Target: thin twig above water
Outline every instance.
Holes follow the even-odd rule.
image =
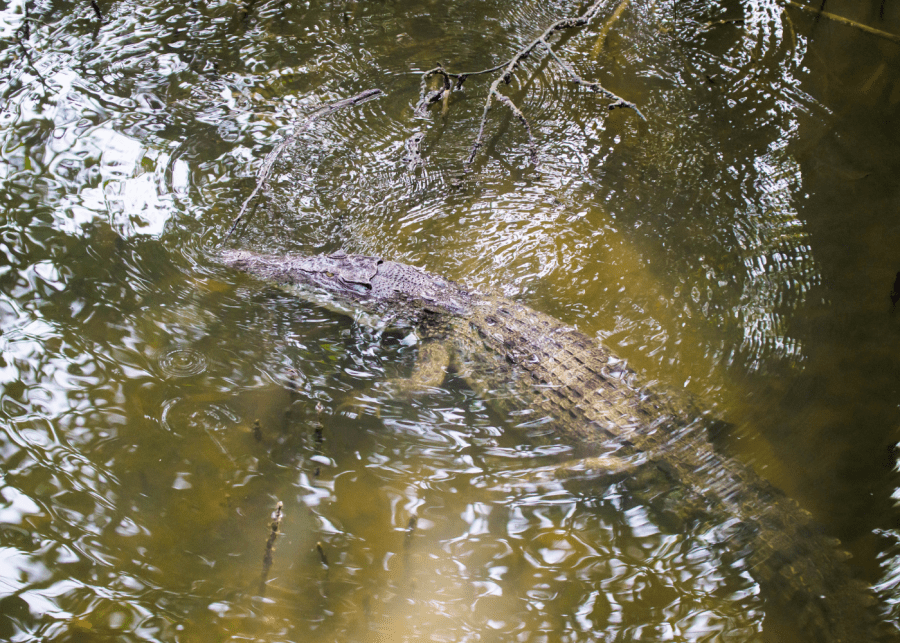
[[[222,244],[229,238],[243,218],[253,200],[268,180],[275,163],[282,152],[295,143],[299,135],[308,128],[318,119],[346,107],[358,105],[383,93],[380,89],[370,89],[354,96],[324,105],[311,113],[294,128],[292,134],[274,148],[265,158],[257,174],[257,182],[255,188],[243,203],[240,211],[223,239]]]

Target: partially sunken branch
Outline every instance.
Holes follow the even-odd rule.
[[[292,134],[274,148],[266,157],[257,174],[257,182],[255,188],[243,203],[239,212],[225,236],[223,243],[228,239],[243,218],[254,198],[266,183],[279,156],[285,149],[294,144],[301,133],[310,127],[313,122],[342,108],[359,104],[382,94],[380,89],[370,89],[354,96],[327,104],[315,110],[296,126]]]
[[[569,75],[573,81],[579,85],[589,89],[594,92],[601,94],[614,101],[607,106],[610,111],[619,108],[628,108],[633,110],[641,119],[646,121],[645,117],[635,104],[622,98],[601,86],[600,84],[586,81],[581,78],[570,65],[563,60],[550,48],[549,44],[545,43],[547,50],[553,58]]]
[[[283,503],[279,500],[271,517],[270,531],[266,543],[262,572],[259,587],[259,592],[260,596],[264,596],[269,572],[273,562],[273,557],[275,546],[275,542],[279,534],[283,518]]]
[[[415,109],[415,115],[425,116],[430,106],[447,98],[451,92],[460,88],[470,76],[494,73],[502,70],[502,74],[492,82],[486,97],[482,116],[477,134],[465,164],[468,170],[483,145],[485,128],[494,99],[509,108],[525,129],[528,136],[531,162],[537,166],[537,149],[531,126],[524,114],[509,97],[499,92],[500,84],[509,84],[522,61],[542,47],[575,83],[614,101],[608,105],[609,109],[630,108],[643,120],[647,120],[635,104],[620,97],[600,85],[583,79],[553,49],[553,43],[548,39],[558,32],[587,25],[596,17],[604,0],[595,0],[579,17],[558,20],[545,29],[540,35],[519,51],[507,62],[485,70],[461,73],[451,73],[440,65],[422,74],[420,97]],[[438,90],[428,91],[429,79],[438,75],[443,82]],[[629,0],[622,0],[610,20],[617,18]]]

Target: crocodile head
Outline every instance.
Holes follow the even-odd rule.
[[[324,292],[330,301],[322,303],[382,314],[388,314],[396,318],[417,318],[423,313],[466,314],[469,309],[469,295],[455,283],[414,267],[370,256],[347,254],[341,251],[330,255],[265,255],[243,250],[227,250],[222,255],[222,261],[227,265],[269,281],[288,286],[299,286],[305,290]]]

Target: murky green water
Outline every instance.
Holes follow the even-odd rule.
[[[453,188],[476,134],[489,78],[474,78],[424,119],[413,115],[421,72],[439,61],[455,72],[501,63],[550,23],[583,8],[570,2],[98,2],[102,23],[88,2],[11,2],[0,13],[0,250],[0,638],[18,641],[479,641],[786,640],[753,577],[729,567],[726,553],[697,530],[672,534],[620,484],[523,484],[525,474],[566,457],[564,447],[529,442],[452,373],[442,388],[395,400],[384,381],[410,372],[417,347],[218,266],[213,253],[251,190],[262,158],[315,106],[377,86],[388,95],[320,121],[279,161],[254,213],[231,245],[272,252],[348,250],[402,260],[529,304],[605,341],[646,377],[689,390],[735,425],[721,444],[798,499],[852,552],[861,578],[878,585],[884,621],[900,619],[900,537],[892,447],[900,438],[900,318],[889,297],[899,265],[900,44],[774,1],[634,0],[602,40],[600,23],[566,36],[558,52],[580,72],[640,106],[647,123],[574,85],[552,61],[529,59],[505,91],[526,113],[538,144],[540,165],[530,167],[524,130],[498,107],[491,113],[486,144],[461,189]],[[900,34],[900,5],[830,0],[827,11]],[[259,588],[270,515],[281,500],[285,517],[264,592]],[[421,132],[424,166],[409,169],[405,141]]]

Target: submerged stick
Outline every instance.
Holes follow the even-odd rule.
[[[316,542],[316,549],[319,556],[321,564],[328,569],[329,565],[328,560],[323,546],[321,542]]]
[[[271,517],[270,533],[267,539],[265,552],[263,560],[263,566],[259,589],[260,596],[265,596],[267,578],[273,561],[274,545],[280,530],[281,523],[283,518],[283,503],[279,500]]]
[[[293,133],[275,147],[266,157],[258,172],[256,186],[250,195],[243,203],[241,209],[232,224],[221,243],[226,242],[246,213],[251,202],[266,183],[277,159],[286,148],[293,144],[301,133],[310,127],[310,125],[321,117],[332,113],[345,107],[358,105],[383,93],[380,89],[370,89],[354,96],[324,105],[315,110],[295,127]]]
[[[605,22],[598,35],[592,50],[592,55],[595,59],[599,54],[610,31],[612,26],[624,12],[627,7],[630,3],[630,0],[622,0],[613,13]]]
[[[248,0],[244,4],[239,13],[239,20],[243,25],[247,22],[251,12],[253,10],[256,0]]]
[[[418,518],[416,514],[413,514],[409,519],[406,531],[406,545],[408,546],[415,533],[417,526],[418,522]]]
[[[784,4],[809,12],[815,13],[819,16],[824,17],[836,22],[851,26],[863,31],[891,41],[896,43],[900,43],[900,36],[874,28],[844,17],[831,13],[790,0],[779,0]]]

